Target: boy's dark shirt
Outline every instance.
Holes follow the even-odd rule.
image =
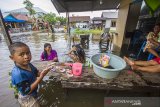
[[[30,91],[30,87],[32,83],[36,81],[36,78],[38,74],[38,71],[36,67],[34,67],[30,62],[29,65],[31,67],[31,71],[28,71],[19,67],[16,65],[15,66],[12,70],[11,76],[12,78],[12,84],[16,86],[18,89],[18,90],[23,96],[28,94]],[[38,87],[29,94],[35,97],[37,96],[37,89]]]

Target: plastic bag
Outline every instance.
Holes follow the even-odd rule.
[[[102,67],[106,67],[109,66],[110,57],[108,55],[104,54],[103,53],[100,57],[100,61],[99,59],[100,64]]]

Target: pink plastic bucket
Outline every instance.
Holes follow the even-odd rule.
[[[81,76],[82,70],[82,64],[80,63],[73,63],[72,67],[72,71],[73,75],[79,76],[80,74]]]
[[[80,63],[65,63],[66,66],[71,66],[72,67],[72,71],[73,75],[77,76],[81,75],[82,71],[82,64]]]

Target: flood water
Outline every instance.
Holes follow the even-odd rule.
[[[60,82],[56,81],[55,77],[51,77],[45,76],[45,77],[40,85],[39,91],[39,95],[38,99],[41,105],[41,107],[104,107],[104,97],[108,96],[113,97],[113,96],[122,97],[129,97],[127,96],[133,97],[138,96],[140,97],[149,96],[144,93],[133,92],[133,93],[126,91],[116,91],[112,90],[112,91],[103,90],[83,89],[70,89],[66,94],[66,90],[62,89]],[[32,61],[40,59],[40,55],[43,50],[43,47],[44,43],[49,43],[53,46],[51,47],[56,50],[58,54],[59,60],[60,61],[64,61],[64,54],[68,52],[70,45],[68,45],[69,41],[65,39],[67,35],[60,33],[54,34],[54,36],[50,35],[49,37],[46,33],[34,33],[36,34],[29,35],[15,36],[17,35],[12,36],[12,40],[15,41],[21,41],[27,44],[30,48],[32,55]],[[9,88],[9,83],[10,77],[8,74],[11,70],[14,65],[12,61],[9,58],[9,53],[7,45],[5,41],[2,36],[1,34],[0,37],[0,107],[19,107],[19,105],[17,101],[14,97],[14,90]],[[98,41],[93,41],[90,39],[89,45],[89,49],[85,49],[86,54],[89,58],[92,55],[100,52],[99,48],[99,44]],[[78,40],[77,43],[79,43]]]
[[[39,100],[42,107],[93,107],[103,107],[104,96],[104,92],[103,91],[95,90],[69,90],[67,96],[62,88],[60,83],[55,81],[53,77],[46,77],[42,83],[41,82],[41,87],[39,90]],[[48,37],[47,33],[35,33],[37,34],[28,35],[16,36],[12,36],[12,40],[15,41],[20,41],[26,43],[30,48],[32,55],[32,61],[40,59],[40,55],[43,50],[43,46],[46,42],[51,44],[53,49],[57,51],[59,59],[61,62],[63,59],[63,54],[67,53],[69,48],[68,42],[65,38],[65,34],[58,33],[53,36],[49,35]],[[9,53],[7,45],[1,34],[0,45],[0,107],[19,107],[17,100],[14,97],[14,93],[13,89],[9,88],[9,81],[10,77],[8,74],[11,70],[14,65],[12,61],[9,58]],[[89,49],[85,49],[86,54],[87,56],[91,56],[91,55],[99,52],[99,50],[98,41],[90,41],[90,44]]]

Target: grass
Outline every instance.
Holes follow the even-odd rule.
[[[73,34],[81,35],[79,34],[87,34],[100,35],[102,34],[103,30],[96,29],[86,30],[82,30],[78,28],[74,30],[76,31],[73,32]]]

